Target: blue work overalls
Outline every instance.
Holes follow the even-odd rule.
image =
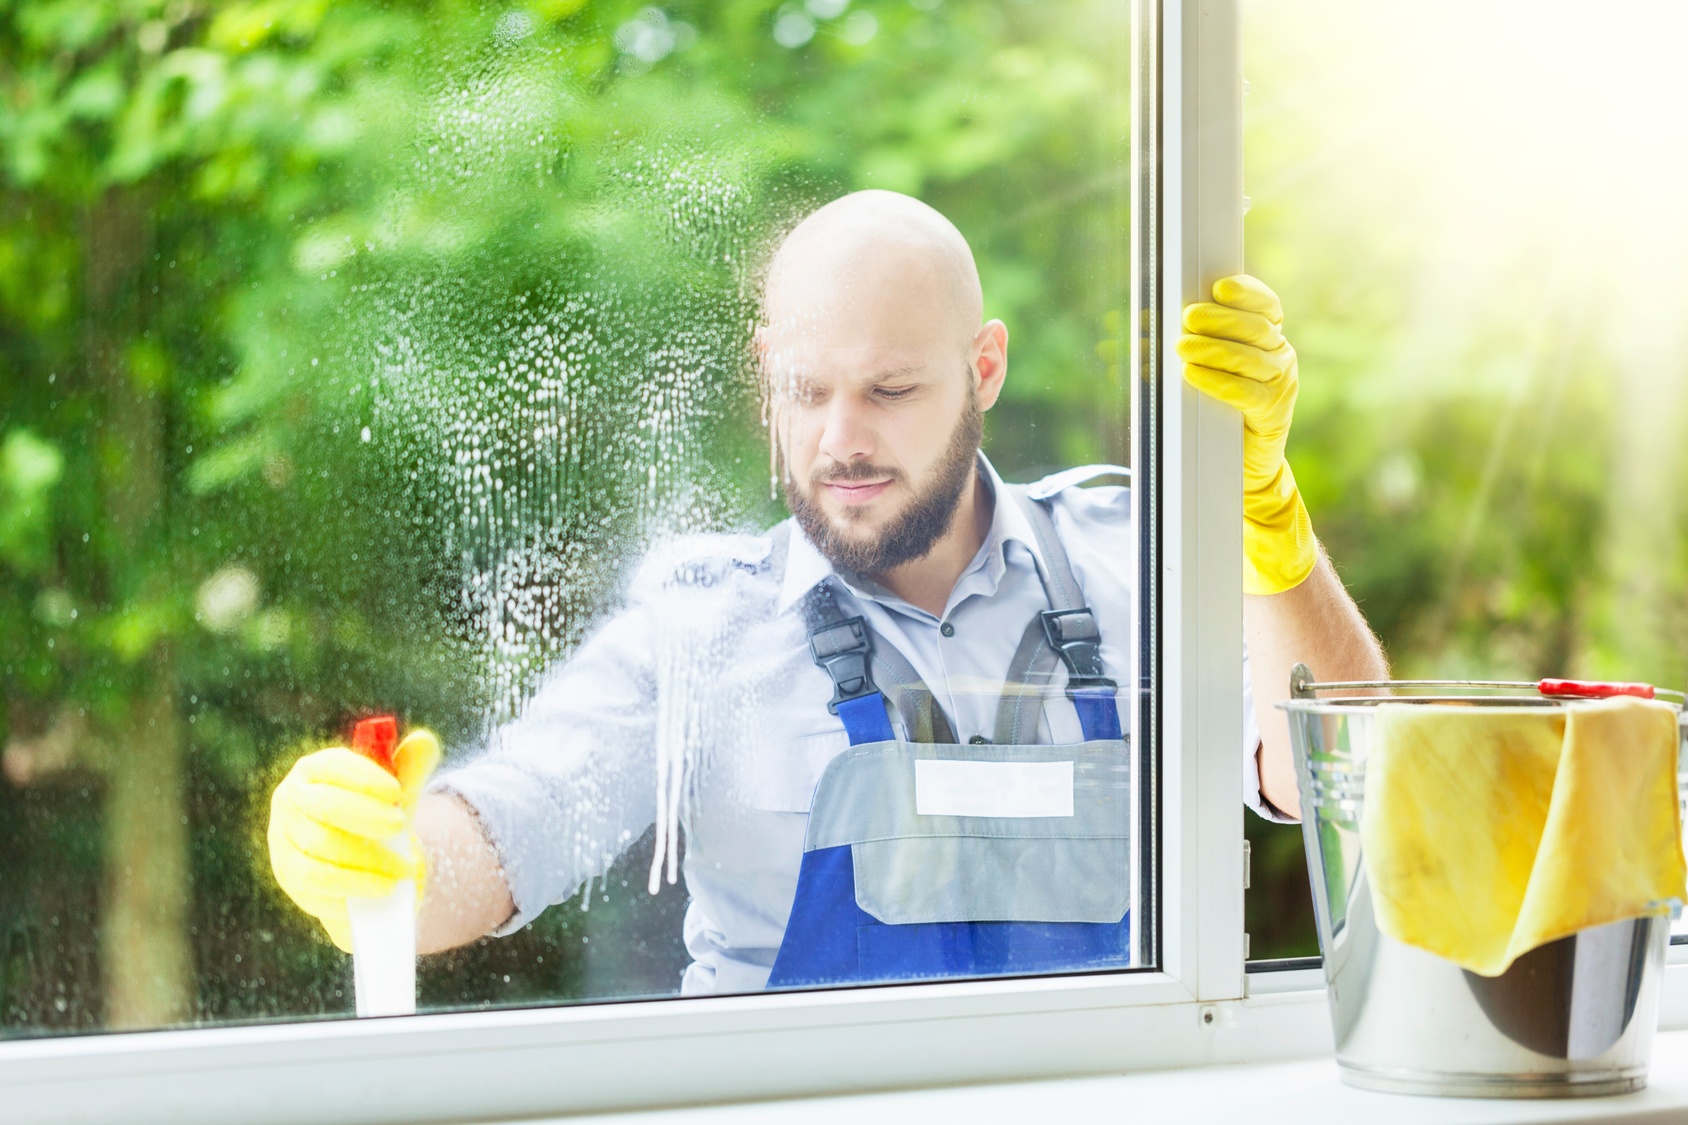
[[[1079,589],[1045,503],[1010,485],[1011,500],[1024,508],[1045,559],[1039,574],[1051,607],[1030,622],[1011,665],[993,740],[960,746],[931,694],[899,652],[875,638],[863,617],[845,617],[825,582],[808,593],[803,605],[812,656],[835,683],[830,709],[842,719],[851,745],[829,763],[816,786],[793,906],[767,985],[773,988],[1116,968],[1129,966],[1131,768],[1112,681],[1103,674],[1098,626]],[[1058,746],[1030,744],[1058,664],[1064,666],[1066,695],[1077,710],[1085,742]],[[887,706],[895,706],[911,740],[899,742],[888,717]],[[1037,792],[1029,797],[1001,792],[1023,782]],[[960,777],[961,787],[938,792],[937,781]],[[985,794],[968,792],[970,778],[984,782]],[[1005,807],[1010,815],[973,815]]]

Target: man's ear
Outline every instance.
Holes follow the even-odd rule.
[[[768,368],[769,358],[768,325],[762,324],[753,328],[752,353],[756,367],[757,385],[760,393],[763,424],[767,427],[770,446],[770,488],[774,488],[785,460],[781,452],[782,415],[779,402],[775,396],[772,375]]]
[[[751,354],[754,365],[757,382],[765,401],[765,406],[771,383],[767,369],[769,345],[768,340],[768,327],[764,324],[759,324],[753,329]]]
[[[981,411],[990,410],[999,396],[1007,374],[1008,331],[1002,321],[994,319],[985,324],[975,336],[971,346],[970,359],[975,381],[974,388],[977,404]]]

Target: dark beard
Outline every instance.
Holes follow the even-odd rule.
[[[874,576],[928,555],[953,522],[970,473],[975,472],[983,431],[982,414],[970,394],[968,404],[933,474],[932,481],[874,542],[862,542],[842,536],[817,504],[797,491],[794,480],[786,479],[785,492],[788,507],[809,540],[840,574]],[[825,483],[890,477],[900,481],[901,476],[866,464],[851,468],[843,467],[811,479],[811,495]]]

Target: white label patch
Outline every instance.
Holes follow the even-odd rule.
[[[961,760],[915,760],[916,809],[919,815],[1010,817],[1072,817],[1074,813],[1073,762],[992,762]]]

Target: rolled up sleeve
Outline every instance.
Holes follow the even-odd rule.
[[[1269,803],[1262,795],[1259,775],[1258,754],[1261,743],[1261,734],[1256,715],[1247,648],[1245,643],[1243,658],[1243,799],[1246,806],[1264,819],[1277,823],[1294,824],[1296,820],[1283,814]]]
[[[495,731],[483,753],[435,778],[429,790],[452,793],[473,808],[503,867],[517,911],[496,932],[502,936],[522,928],[547,907],[572,895],[586,880],[602,874],[619,853],[641,835],[655,819],[654,706],[655,689],[646,609],[635,606],[613,616],[545,681],[518,718]]]

